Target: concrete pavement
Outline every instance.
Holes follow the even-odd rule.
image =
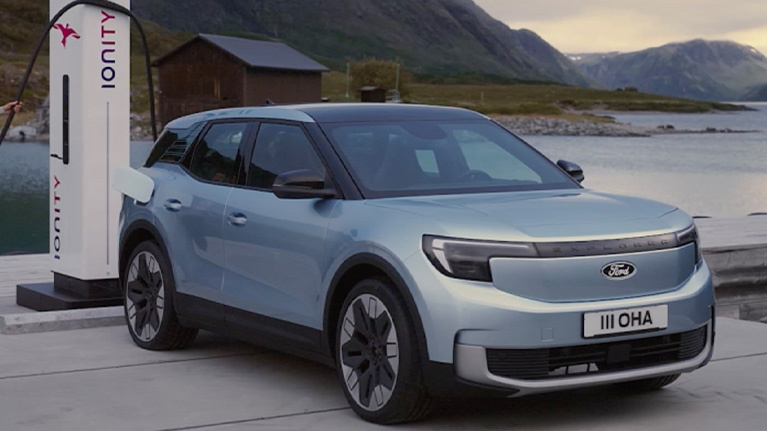
[[[191,349],[179,352],[148,352],[134,346],[125,327],[102,328],[18,335],[0,335],[0,431],[192,430],[226,431],[262,429],[277,430],[351,430],[382,429],[359,420],[347,406],[332,369],[204,332]],[[638,430],[753,431],[767,429],[767,325],[720,318],[715,359],[708,367],[686,376],[666,390],[650,394],[626,395],[611,389],[593,389],[516,399],[455,401],[442,403],[429,420],[396,428],[456,430],[487,428],[497,429],[584,430]]]

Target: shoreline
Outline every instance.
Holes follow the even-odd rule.
[[[537,114],[523,115],[511,115],[491,114],[487,115],[512,132],[518,135],[535,136],[633,137],[650,137],[659,135],[682,134],[731,134],[758,133],[760,130],[736,130],[728,128],[722,129],[711,127],[697,130],[687,129],[676,129],[671,124],[661,125],[654,128],[633,125],[628,123],[617,122],[612,115],[626,114],[622,111],[607,111],[603,110],[583,111],[567,111],[562,114],[544,115]],[[25,135],[25,139],[19,139],[18,133],[12,133],[14,129],[31,128],[30,124],[12,127],[5,141],[18,143],[27,142],[47,143],[50,139],[49,135]],[[130,133],[130,141],[153,141],[152,135],[135,121],[141,117],[133,115]],[[640,111],[632,114],[664,115],[659,111]],[[723,114],[725,111],[711,111],[712,115]],[[668,114],[672,115],[685,115],[683,114]]]
[[[490,115],[491,118],[515,134],[529,136],[569,136],[612,137],[650,137],[660,135],[685,134],[731,134],[758,133],[758,130],[747,130],[719,129],[712,127],[697,130],[689,129],[677,129],[670,124],[658,126],[654,128],[633,125],[628,123],[617,122],[611,117],[602,113],[598,115],[589,113],[574,113],[569,115],[553,116],[527,115]],[[648,112],[648,114],[663,114],[654,112]]]
[[[734,134],[759,133],[759,130],[750,130],[718,129],[711,127],[699,130],[683,129],[677,129],[670,125],[663,125],[653,128],[638,126],[626,123],[615,122],[611,117],[595,117],[583,116],[583,119],[563,116],[542,116],[530,115],[520,116],[498,115],[490,115],[489,117],[517,135],[530,136],[566,136],[599,137],[649,137],[662,135],[685,134]],[[31,136],[25,140],[7,138],[6,142],[23,143],[49,143],[50,135],[41,135],[39,136]],[[142,131],[138,133],[134,130],[131,134],[130,141],[153,141],[152,136]]]
[[[47,134],[43,135],[30,136],[23,140],[16,138],[11,137],[7,137],[3,142],[22,143],[39,143],[48,144],[50,141],[50,135]],[[139,134],[131,133],[130,140],[131,142],[138,141],[146,141],[150,142],[154,140],[151,134],[143,133]]]

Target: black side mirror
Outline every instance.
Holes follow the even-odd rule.
[[[578,164],[564,160],[558,160],[557,165],[561,168],[580,184],[586,179],[584,173],[582,169]]]
[[[309,170],[302,169],[283,173],[276,178],[273,184],[273,192],[278,198],[287,199],[333,198],[338,196],[336,190],[332,188],[326,188],[324,179],[316,172]]]

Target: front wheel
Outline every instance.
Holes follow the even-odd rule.
[[[128,265],[124,272],[125,315],[131,337],[138,346],[150,350],[172,350],[186,348],[195,340],[198,330],[181,326],[176,315],[173,298],[175,285],[169,263],[159,246],[150,240],[139,244],[132,253],[128,261]]]
[[[367,279],[357,284],[348,295],[342,307],[336,333],[337,370],[346,396],[354,411],[365,420],[376,423],[387,424],[415,421],[425,416],[429,410],[432,401],[422,380],[420,354],[412,320],[403,301],[386,279]]]

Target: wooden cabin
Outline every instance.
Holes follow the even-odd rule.
[[[326,67],[286,45],[281,43],[214,35],[200,34],[154,61],[153,66],[159,68],[159,117],[163,125],[179,117],[196,112],[222,108],[265,105],[269,99],[278,104],[290,103],[321,102],[322,72],[329,71]]]

